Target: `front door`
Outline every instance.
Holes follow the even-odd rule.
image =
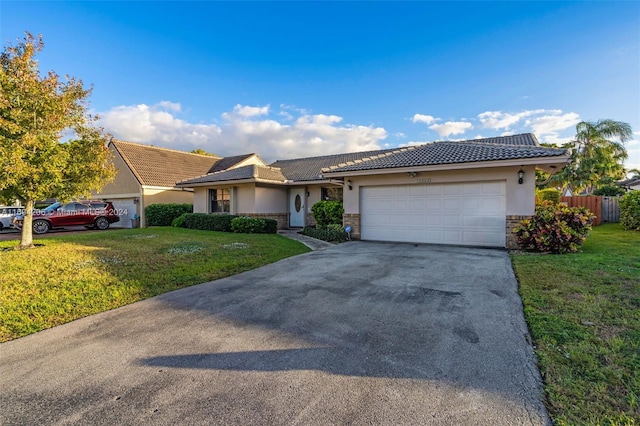
[[[305,211],[305,188],[290,188],[290,205],[289,210],[290,214],[289,227],[304,227]]]

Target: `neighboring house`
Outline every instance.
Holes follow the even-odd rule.
[[[627,190],[640,190],[640,177],[634,177],[632,178],[617,182],[618,186]]]
[[[351,226],[352,237],[366,240],[504,247],[516,247],[511,229],[521,220],[534,214],[535,168],[552,173],[562,168],[570,159],[567,150],[540,147],[533,133],[509,136],[461,141],[444,141],[403,148],[277,161],[267,166],[256,155],[254,163],[215,171],[176,183],[177,187],[194,189],[194,212],[225,213],[276,219],[280,228],[305,226],[313,223],[311,205],[322,199],[343,199],[345,211],[342,224]]]
[[[121,220],[114,226],[131,227],[133,222],[129,219],[139,218],[141,226],[146,226],[144,207],[156,203],[194,203],[193,190],[176,186],[176,182],[209,172],[216,172],[221,165],[225,169],[261,161],[255,154],[224,158],[196,154],[146,145],[114,140],[108,146],[113,154],[113,162],[117,171],[115,179],[110,183],[104,186],[100,192],[93,194],[92,198],[111,201],[117,211],[121,213]]]

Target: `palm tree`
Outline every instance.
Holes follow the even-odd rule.
[[[628,123],[607,119],[594,122],[582,121],[576,125],[576,138],[566,146],[572,149],[572,162],[556,177],[574,193],[584,191],[591,194],[600,181],[609,181],[624,178],[625,174],[622,162],[627,158],[627,153],[623,143],[632,138],[632,129]]]

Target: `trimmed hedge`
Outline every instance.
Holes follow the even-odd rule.
[[[171,224],[172,227],[184,227],[184,222],[185,218],[189,213],[183,213],[183,214],[173,220]]]
[[[169,204],[151,204],[145,208],[146,224],[149,226],[171,226],[174,219],[175,219],[185,213],[193,213],[193,205],[189,204],[167,203]]]
[[[258,218],[240,216],[233,219],[231,223],[231,228],[233,232],[240,233],[277,233],[277,221],[272,219]]]
[[[348,237],[347,233],[343,229],[327,228],[324,229],[311,227],[305,227],[300,233],[307,236],[321,240],[331,242],[342,242],[347,241]]]
[[[620,222],[623,228],[626,230],[640,231],[640,190],[632,190],[619,199],[620,213]]]
[[[570,207],[545,201],[536,206],[534,218],[524,220],[512,231],[517,235],[518,241],[525,250],[554,253],[561,253],[576,252],[579,246],[583,243],[592,227],[592,222],[595,217],[586,207]]]
[[[328,225],[333,224],[342,225],[344,209],[342,201],[333,201],[323,200],[314,204],[311,209],[318,228],[324,228]]]
[[[191,213],[184,216],[183,227],[191,229],[216,231],[223,232],[232,232],[231,221],[238,216],[234,216],[236,215],[222,214]]]
[[[549,201],[554,204],[558,204],[560,202],[561,194],[559,190],[551,188],[545,188],[547,189],[536,190],[536,201],[539,203],[545,201]]]
[[[251,233],[277,233],[277,221],[272,219],[260,218],[256,218],[224,214],[188,213],[180,216],[172,222],[172,226],[200,230],[206,230],[222,232]]]

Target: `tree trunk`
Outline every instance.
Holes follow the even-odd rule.
[[[27,200],[26,202],[22,230],[21,242],[19,246],[20,249],[30,248],[33,247],[33,231],[32,226],[33,220],[34,200]]]

